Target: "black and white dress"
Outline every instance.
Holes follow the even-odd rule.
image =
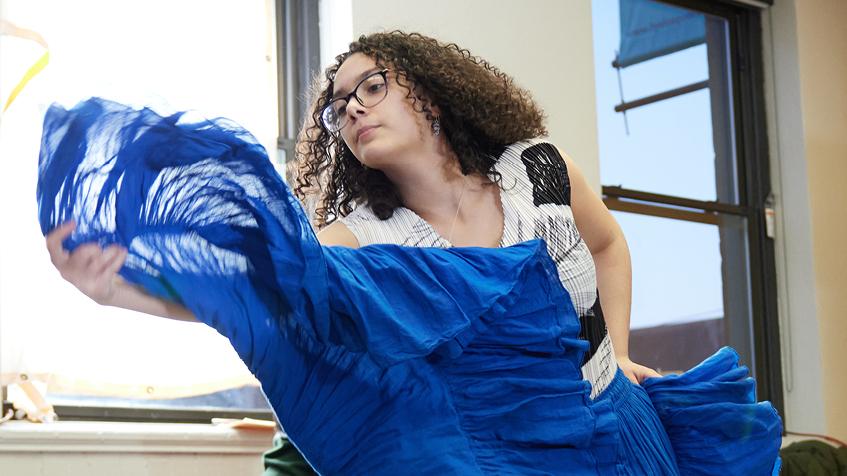
[[[504,150],[493,168],[502,176],[500,197],[504,218],[503,231],[499,246],[504,247],[538,238],[545,239],[548,252],[556,264],[560,280],[570,295],[581,322],[581,337],[591,343],[582,367],[582,376],[592,384],[591,398],[595,397],[606,388],[616,374],[617,366],[611,341],[606,328],[598,294],[594,261],[587,246],[577,230],[571,206],[570,184],[566,163],[554,145],[537,139],[514,143]],[[427,222],[411,210],[400,206],[388,220],[380,220],[368,206],[360,206],[341,220],[357,238],[360,246],[375,244],[393,244],[405,246],[446,248],[453,246]]]

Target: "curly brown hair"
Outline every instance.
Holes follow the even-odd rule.
[[[445,44],[421,34],[392,31],[363,36],[349,45],[349,51],[337,56],[335,64],[326,69],[323,80],[316,81],[310,113],[299,135],[297,145],[297,175],[294,193],[301,201],[323,188],[323,194],[315,211],[317,226],[324,226],[351,212],[354,205],[368,204],[380,219],[388,219],[402,202],[394,186],[381,171],[363,166],[352,153],[338,134],[331,133],[324,127],[320,118],[321,112],[332,97],[335,74],[343,62],[354,53],[362,53],[373,59],[378,66],[391,69],[395,72],[397,85],[405,89],[414,109],[432,122],[431,104],[440,108],[439,118],[446,141],[456,156],[463,174],[474,173],[488,175],[499,181],[499,175],[492,169],[498,157],[509,144],[546,134],[543,112],[527,91],[515,85],[513,79],[488,62],[453,43]]]

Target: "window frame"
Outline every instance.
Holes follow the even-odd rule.
[[[285,151],[289,161],[292,156],[297,133],[308,106],[305,99],[313,76],[320,66],[319,20],[317,3],[309,0],[275,0],[275,11],[279,131],[278,148]],[[107,406],[99,405],[53,405],[54,409],[63,421],[108,421],[174,423],[210,423],[212,417],[227,418],[250,418],[266,420],[274,420],[274,414],[271,409],[248,409],[208,407],[197,408],[185,407],[135,407],[124,405]],[[2,388],[0,411],[4,414],[13,407],[7,399],[6,389]]]
[[[277,149],[285,154],[285,162],[290,162],[294,160],[297,135],[308,111],[309,92],[313,79],[320,70],[319,2],[308,0],[276,0],[277,64],[278,110],[279,124]]]
[[[657,0],[665,3],[726,19],[729,38],[729,75],[732,94],[733,124],[739,205],[733,205],[711,201],[703,201],[612,186],[602,186],[603,199],[610,210],[697,222],[717,224],[718,214],[728,214],[746,217],[747,235],[753,355],[758,398],[769,400],[780,414],[784,416],[784,400],[782,376],[774,240],[767,235],[766,210],[772,190],[771,185],[764,89],[764,69],[761,10],[762,3],[754,4],[729,0],[710,1],[700,0]]]

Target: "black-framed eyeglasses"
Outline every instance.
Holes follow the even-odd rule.
[[[335,133],[341,130],[347,124],[347,115],[346,110],[350,100],[354,97],[361,106],[369,108],[373,107],[380,103],[387,95],[387,78],[388,68],[375,72],[362,79],[349,94],[344,97],[337,98],[329,102],[323,109],[321,113],[321,119],[324,125],[330,132]]]

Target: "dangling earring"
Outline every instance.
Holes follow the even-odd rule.
[[[441,128],[440,117],[435,117],[431,125],[431,126],[432,131],[435,137],[439,136],[441,132]]]

